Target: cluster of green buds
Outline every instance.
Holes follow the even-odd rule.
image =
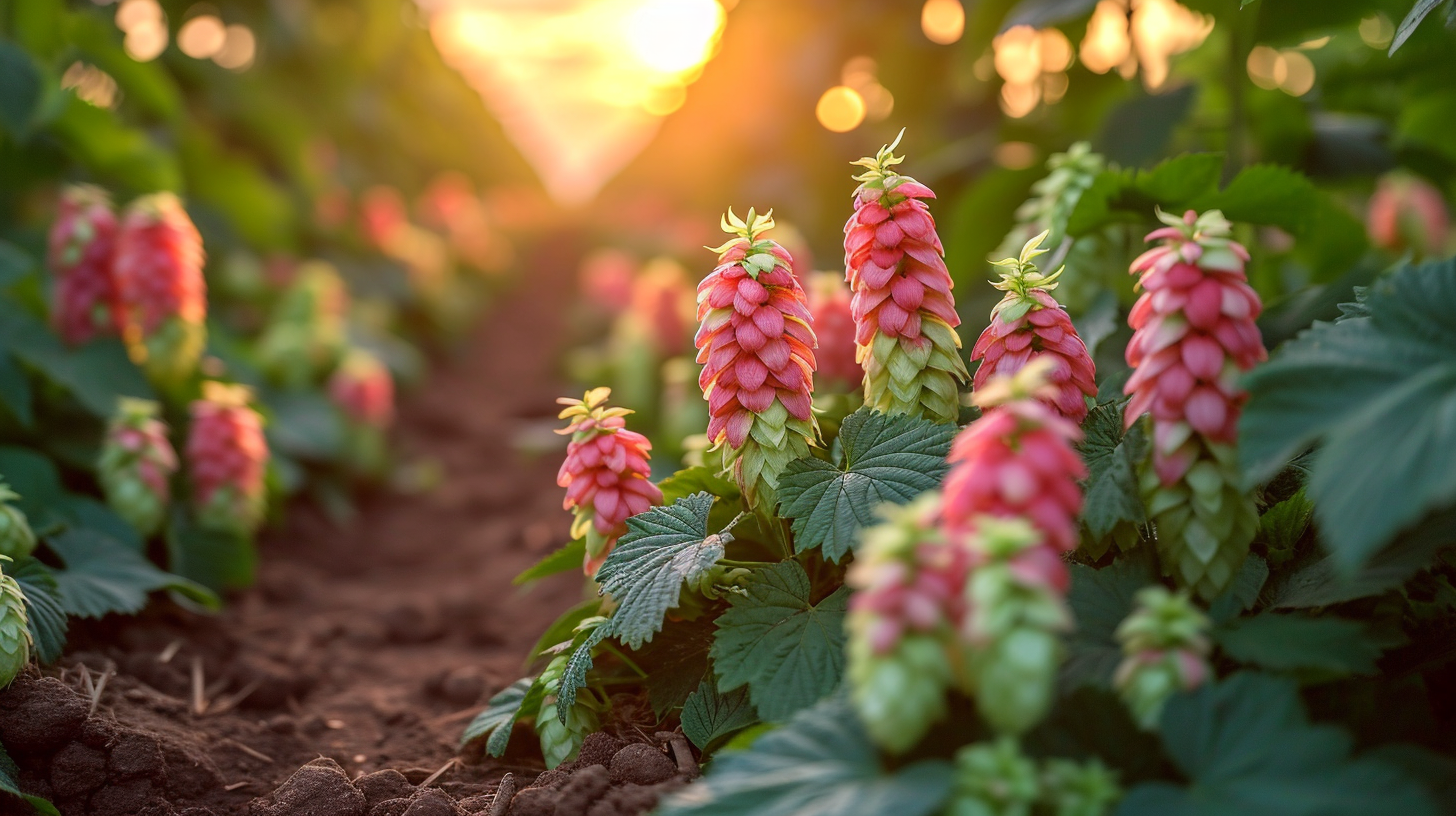
[[[596,709],[589,701],[586,695],[579,695],[573,705],[563,713],[558,694],[575,646],[597,627],[608,622],[606,617],[597,616],[584,619],[573,629],[573,639],[553,648],[554,655],[536,681],[545,696],[535,722],[535,726],[547,768],[553,768],[574,758],[579,751],[586,736],[599,729],[600,724]]]
[[[5,483],[0,480],[0,555],[16,559],[30,555],[36,547],[36,538],[25,513],[12,503],[20,497]]]
[[[1040,764],[1024,754],[1014,738],[1002,737],[993,742],[975,743],[964,747],[956,754],[956,776],[954,797],[946,816],[1103,816],[1119,798],[1121,791],[1114,773],[1095,759],[1084,764],[1062,759],[1050,759]]]
[[[261,366],[272,380],[285,387],[302,388],[318,382],[337,365],[347,348],[346,323],[349,300],[346,286],[333,266],[323,261],[310,261],[299,266],[296,275],[273,310],[269,325],[259,341],[258,354]]]
[[[14,562],[7,556],[0,555],[0,603],[0,687],[8,686],[29,663],[33,646],[25,597],[16,579],[4,571]]]
[[[1150,586],[1139,591],[1136,597],[1136,609],[1117,627],[1116,636],[1122,646],[1124,657],[1115,674],[1114,684],[1140,726],[1146,729],[1156,728],[1164,703],[1177,692],[1195,689],[1212,675],[1207,659],[1210,649],[1207,632],[1211,623],[1192,600],[1187,591],[1172,592],[1161,586]]]

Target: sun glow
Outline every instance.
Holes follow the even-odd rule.
[[[652,139],[661,119],[686,103],[688,88],[714,53],[727,16],[719,0],[557,0],[551,3],[524,3],[517,0],[418,0],[430,17],[432,34],[443,56],[478,90],[555,199],[572,204],[587,201]]]

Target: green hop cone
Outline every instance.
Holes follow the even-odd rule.
[[[892,652],[882,655],[874,654],[867,639],[852,639],[849,646],[847,676],[852,687],[851,700],[872,739],[889,751],[902,753],[912,747],[946,713],[945,692],[952,679],[944,647],[936,637],[914,634],[903,637]]]
[[[1248,554],[1250,545],[1260,525],[1257,507],[1252,497],[1241,490],[1234,447],[1210,442],[1204,446],[1208,456],[1195,462],[1180,481],[1165,486],[1152,466],[1141,472],[1141,487],[1150,517],[1157,531],[1157,551],[1164,568],[1180,585],[1189,587],[1206,600],[1216,597],[1230,584]]]
[[[1043,718],[1051,705],[1058,667],[1063,655],[1060,640],[1053,632],[1019,626],[993,641],[986,649],[977,653],[972,665],[975,670],[978,712],[999,733],[1019,734],[1028,730]]]
[[[23,511],[10,503],[20,497],[0,480],[0,555],[16,559],[30,555],[36,547],[36,538]]]
[[[25,597],[19,585],[12,576],[0,573],[0,687],[8,686],[29,663],[32,645]]]
[[[1043,812],[1056,816],[1104,816],[1118,800],[1122,793],[1117,781],[1116,773],[1094,758],[1083,764],[1060,758],[1046,761],[1042,777],[1042,790]]]
[[[545,695],[544,701],[535,723],[536,729],[547,768],[553,768],[574,758],[580,749],[586,735],[599,729],[599,722],[595,712],[579,697],[577,703],[561,717],[557,695],[571,652],[568,648],[550,661],[538,680],[542,684]]]
[[[269,325],[259,342],[258,355],[262,367],[271,379],[285,387],[302,388],[318,383],[341,359],[347,346],[345,321],[348,307],[348,294],[344,283],[332,266],[323,262],[316,261],[303,264],[273,311]]]
[[[160,529],[170,499],[170,480],[178,465],[176,454],[168,438],[168,428],[157,417],[161,407],[154,401],[122,398],[107,430],[97,465],[98,477],[108,504],[145,538]]]
[[[1030,816],[1039,797],[1039,783],[1037,769],[1033,761],[1022,753],[1014,739],[1004,737],[992,743],[977,743],[962,747],[955,756],[955,782],[954,797],[947,811],[948,816]]]
[[[1165,702],[1177,692],[1191,690],[1202,684],[1212,672],[1206,660],[1211,647],[1206,634],[1210,624],[1208,619],[1194,604],[1187,591],[1171,592],[1161,586],[1151,586],[1139,591],[1136,597],[1137,608],[1118,626],[1115,634],[1123,649],[1124,657],[1114,676],[1114,685],[1135,719],[1143,729],[1155,729]]]

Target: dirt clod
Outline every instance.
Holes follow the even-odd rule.
[[[60,750],[52,759],[50,771],[51,786],[57,798],[64,799],[83,797],[100,788],[107,781],[107,757],[105,753],[78,742],[72,742]]]
[[[509,816],[555,816],[559,794],[555,789],[534,787],[519,791],[513,798],[508,812]]]
[[[625,741],[607,732],[598,732],[588,735],[585,739],[578,755],[578,765],[582,767],[593,765],[609,765],[613,756],[626,745]]]
[[[385,800],[410,797],[414,792],[415,788],[402,773],[393,769],[386,769],[362,776],[354,781],[354,785],[365,797],[366,805],[370,808]]]
[[[0,700],[0,741],[12,755],[19,753],[49,754],[62,747],[77,735],[88,718],[90,708],[88,702],[55,678],[18,677]]]
[[[341,767],[333,759],[321,758],[304,765],[268,796],[255,800],[250,809],[251,816],[365,816],[365,795],[352,785]]]
[[[655,746],[640,743],[627,746],[618,751],[612,759],[609,767],[611,780],[617,784],[653,785],[671,779],[676,773],[676,767],[672,761]]]
[[[464,816],[464,812],[449,795],[440,790],[426,789],[418,792],[401,816]]]

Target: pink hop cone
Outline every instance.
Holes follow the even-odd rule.
[[[1049,292],[1055,288],[1062,269],[1044,276],[1033,263],[1034,258],[1048,251],[1039,247],[1048,233],[1044,232],[1027,242],[1018,258],[1007,258],[994,264],[1004,269],[995,287],[1008,292],[992,311],[991,322],[978,339],[971,353],[971,360],[982,361],[974,376],[973,387],[980,390],[993,376],[1014,374],[1035,358],[1049,361],[1047,377],[1051,386],[1045,401],[1048,406],[1073,423],[1080,424],[1089,412],[1085,397],[1096,397],[1095,365],[1066,312]]]
[[[1152,439],[1151,465],[1142,476],[1144,498],[1157,531],[1157,545],[1164,572],[1208,600],[1218,595],[1232,580],[1247,553],[1258,524],[1257,508],[1240,486],[1235,450],[1238,419],[1247,394],[1236,386],[1240,374],[1268,357],[1255,321],[1263,307],[1243,272],[1249,253],[1228,237],[1232,226],[1217,209],[1200,215],[1189,209],[1182,218],[1158,212],[1166,226],[1147,236],[1162,243],[1134,260],[1131,269],[1143,291],[1127,318],[1134,332],[1126,351],[1126,360],[1135,370],[1123,389],[1131,397],[1123,412],[1128,427],[1146,413],[1151,415]]]
[[[909,414],[947,423],[955,422],[959,412],[958,385],[968,379],[955,329],[960,323],[951,291],[953,283],[945,263],[943,248],[925,200],[936,197],[926,186],[892,169],[903,160],[892,153],[898,140],[854,164],[868,169],[854,179],[861,182],[854,195],[854,211],[844,227],[846,279],[853,293],[852,304],[859,358],[864,368],[865,404],[881,412]]]
[[[56,220],[49,234],[48,263],[55,280],[53,323],[64,340],[74,346],[98,336],[112,334],[118,331],[117,294],[113,271],[113,257],[118,228],[117,219],[107,194],[99,188],[88,185],[75,185],[66,188],[61,195]]]
[[[976,392],[976,402],[985,409],[984,415],[961,431],[954,441],[949,459],[951,467],[944,484],[944,522],[950,530],[973,531],[982,517],[1024,518],[1039,532],[1041,544],[1058,556],[1074,549],[1077,543],[1077,518],[1084,500],[1078,483],[1088,475],[1074,445],[1082,436],[1080,429],[1047,405],[1048,397],[1057,391],[1046,379],[1055,362],[1043,357],[1021,368],[1013,377],[995,377]],[[1050,576],[1057,583],[1065,580],[1060,576]]]
[[[200,524],[211,529],[247,535],[252,533],[262,521],[265,509],[265,470],[269,455],[260,415],[248,405],[251,394],[245,387],[209,381],[203,384],[203,397],[191,404],[191,426],[186,445],[186,455],[194,507]]]
[[[632,284],[629,312],[633,321],[643,328],[660,356],[670,358],[686,351],[690,323],[693,319],[695,307],[693,290],[687,279],[685,270],[671,259],[659,258],[647,263]]]
[[[176,382],[193,371],[205,345],[206,287],[202,272],[204,257],[201,237],[178,199],[171,193],[156,193],[136,199],[127,209],[122,221],[113,262],[118,297],[125,320],[123,334],[132,354],[157,382]]]
[[[812,410],[813,377],[817,366],[817,341],[805,291],[791,271],[792,258],[780,245],[759,235],[774,226],[771,212],[761,216],[751,209],[745,221],[730,212],[722,220],[722,228],[736,237],[716,249],[720,262],[698,286],[697,362],[704,366],[698,382],[709,405],[708,437],[713,445],[724,447],[725,465],[731,467],[750,506],[773,509],[778,475],[793,459],[808,455],[810,443],[818,437]]]
[[[160,406],[154,401],[122,398],[106,432],[97,466],[99,480],[108,504],[145,538],[160,530],[170,499],[170,480],[178,467],[177,455],[168,437],[168,428],[158,417]]]
[[[809,277],[808,296],[815,332],[819,342],[818,352],[819,374],[839,389],[847,390],[862,381],[863,372],[858,360],[855,339],[856,325],[852,313],[850,292],[841,276],[830,272],[815,272]]]
[[[1450,223],[1448,210],[1439,190],[1425,180],[1407,173],[1396,172],[1382,176],[1369,202],[1367,214],[1367,229],[1371,239],[1376,245],[1393,252],[1412,250],[1419,256],[1439,255],[1447,244]]]
[[[618,538],[627,532],[626,519],[662,503],[662,492],[650,479],[651,442],[643,435],[625,428],[625,417],[633,412],[627,409],[606,407],[611,389],[598,388],[588,392],[583,399],[560,398],[557,403],[567,406],[558,417],[569,420],[568,426],[556,433],[571,436],[566,457],[558,471],[557,484],[567,490],[562,508],[575,512],[571,535],[586,538],[585,575],[592,576],[609,555]]]
[[[394,416],[394,381],[387,367],[372,354],[362,349],[352,349],[329,379],[329,393],[334,404],[352,421],[361,425],[382,429],[390,425]]]

